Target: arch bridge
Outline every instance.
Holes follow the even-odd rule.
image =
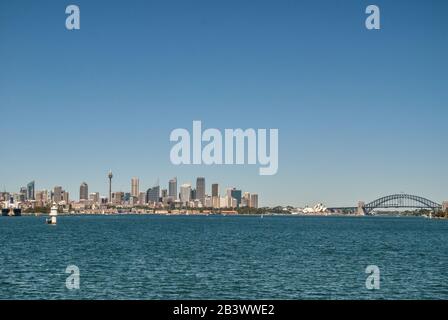
[[[404,208],[427,209],[434,211],[442,209],[442,205],[428,199],[418,196],[406,194],[395,194],[391,195],[385,196],[366,204],[361,201],[358,205],[358,214],[370,214],[373,210],[377,209]]]

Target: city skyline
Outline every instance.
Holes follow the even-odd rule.
[[[102,2],[80,0],[76,2],[81,11],[81,30],[69,31],[65,28],[65,6],[52,1],[25,2],[0,2],[2,25],[0,29],[0,103],[5,147],[0,168],[0,189],[16,190],[35,179],[37,190],[44,186],[49,189],[61,184],[70,195],[77,195],[82,181],[103,195],[108,195],[107,169],[113,169],[113,190],[128,190],[130,177],[139,176],[141,186],[147,187],[158,177],[164,182],[176,175],[180,185],[187,181],[195,185],[194,177],[206,176],[225,185],[240,185],[260,193],[260,202],[267,207],[282,204],[301,206],[320,202],[337,206],[352,205],[354,201],[376,199],[380,196],[402,192],[423,195],[440,202],[447,198],[446,142],[448,50],[445,13],[448,8],[447,1],[439,1],[427,6],[407,1],[375,1],[381,9],[381,30],[366,30],[365,25],[367,1],[258,2],[255,11],[253,3],[196,1],[192,4],[136,1],[131,4],[120,1],[108,3],[105,11]],[[278,173],[272,176],[259,176],[257,167],[244,165],[214,166],[175,166],[170,161],[170,132],[176,128],[189,128],[193,120],[201,120],[205,128],[279,128]]]
[[[76,195],[72,194],[69,199],[70,193],[61,185],[57,185],[51,188],[41,188],[35,189],[35,181],[28,182],[27,187],[20,187],[18,191],[10,190],[2,191],[11,195],[23,195],[26,201],[32,201],[36,200],[35,193],[46,193],[53,201],[58,202],[62,201],[69,202],[79,202],[92,200],[94,197],[96,202],[100,203],[102,199],[106,200],[105,204],[116,204],[113,197],[119,194],[133,198],[137,198],[136,202],[142,202],[140,197],[144,194],[145,203],[157,202],[163,198],[172,198],[173,201],[179,200],[182,202],[188,202],[194,200],[199,200],[200,205],[205,206],[207,198],[211,201],[209,207],[215,206],[214,197],[218,197],[218,201],[216,207],[220,207],[219,198],[223,195],[232,199],[236,195],[228,192],[237,190],[239,193],[237,204],[233,207],[240,207],[242,196],[242,191],[234,186],[227,186],[225,193],[219,192],[219,185],[216,181],[210,184],[208,193],[205,177],[196,177],[196,186],[194,189],[192,183],[188,182],[182,183],[178,189],[177,181],[177,177],[169,179],[166,184],[166,188],[161,187],[158,178],[156,184],[139,191],[139,185],[140,179],[134,176],[130,180],[130,184],[129,189],[125,189],[115,190],[111,189],[112,181],[114,176],[111,170],[107,174],[108,195],[102,195],[99,191],[89,192],[89,184],[83,180],[79,187],[79,193]],[[258,193],[245,192],[245,195],[249,194],[249,201],[254,194],[258,208]],[[185,188],[187,188],[188,195],[181,193],[185,192]],[[232,203],[228,202],[230,208]]]
[[[178,178],[174,177],[167,180],[165,189],[159,182],[159,177],[156,183],[142,189],[135,195],[133,195],[133,189],[137,186],[138,191],[140,178],[135,176],[129,180],[129,188],[111,190],[111,196],[105,193],[98,192],[97,190],[89,192],[89,184],[85,181],[80,184],[77,194],[68,192],[64,186],[59,184],[49,188],[36,188],[36,180],[31,181],[24,186],[17,188],[17,190],[9,190],[3,189],[0,193],[8,193],[12,195],[18,195],[23,194],[27,200],[35,200],[35,194],[43,192],[53,197],[56,202],[63,201],[80,202],[94,198],[96,202],[100,203],[102,199],[105,199],[107,204],[115,204],[113,198],[115,194],[128,195],[137,199],[137,203],[142,203],[141,198],[143,194],[147,204],[148,202],[148,194],[152,194],[150,201],[158,201],[154,199],[160,199],[169,197],[175,200],[183,201],[182,196],[182,188],[189,188],[184,195],[187,194],[188,201],[196,199],[201,201],[201,205],[205,204],[205,197],[211,198],[211,207],[224,207],[219,201],[222,196],[232,199],[235,197],[234,191],[239,192],[237,206],[227,202],[228,207],[239,207],[242,199],[248,194],[250,199],[255,196],[257,207],[263,207],[288,206],[300,208],[309,208],[309,203],[303,203],[299,205],[295,205],[290,203],[277,203],[274,205],[265,205],[257,200],[259,193],[251,193],[235,187],[237,185],[228,185],[222,189],[223,185],[215,181],[206,184],[205,177],[196,177],[196,188],[193,188],[192,179],[185,181],[178,185]],[[204,189],[204,198],[200,196],[197,192],[198,181],[203,181]],[[334,205],[327,203],[331,207],[338,208],[350,207],[354,206],[354,202],[343,205]],[[107,187],[110,187],[109,181],[113,175],[111,169],[107,176]],[[442,203],[444,207],[448,202],[446,199],[435,199],[437,203]],[[356,202],[365,204],[365,201],[357,199]],[[321,206],[324,202],[318,201],[316,206]],[[401,194],[405,195],[405,192],[396,192],[397,195]],[[217,202],[212,199],[216,196],[218,197]]]

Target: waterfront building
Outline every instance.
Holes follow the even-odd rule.
[[[250,197],[250,207],[254,208],[258,208],[258,194],[251,194]]]
[[[196,193],[197,195],[196,190],[197,189],[191,189],[190,198],[191,200],[195,200],[196,198]]]
[[[35,181],[31,181],[31,182],[27,184],[27,199],[30,200],[35,200]]]
[[[169,180],[169,184],[168,193],[169,197],[170,197],[175,200],[177,200],[177,178],[172,178],[174,179]]]
[[[205,202],[205,178],[203,177],[198,177],[196,181],[196,195],[195,199],[198,199],[204,206]]]
[[[160,188],[159,186],[155,186],[155,187],[150,188],[147,190],[146,197],[146,202],[149,203],[157,203],[159,202],[160,194]]]
[[[182,203],[183,204],[188,204],[191,198],[191,185],[189,184],[182,184],[180,188],[180,200]]]
[[[88,186],[86,182],[83,182],[80,186],[80,193],[79,200],[88,200]]]
[[[138,197],[139,195],[139,178],[135,177],[134,176],[131,180],[131,195],[134,197]]]

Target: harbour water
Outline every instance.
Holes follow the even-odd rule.
[[[319,217],[249,216],[190,216],[121,215],[117,216],[59,216],[57,226],[45,225],[45,217],[4,217],[0,219],[0,299],[448,299],[448,220],[400,217]],[[380,270],[380,290],[367,290],[365,284],[368,275],[364,272],[368,265],[377,265]],[[80,269],[80,288],[73,290],[66,289],[66,267],[74,264]]]

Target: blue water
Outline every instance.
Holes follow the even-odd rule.
[[[0,217],[0,299],[448,299],[448,220],[415,218],[347,217],[286,217],[196,216],[87,216],[59,217],[57,226],[44,225],[45,217]],[[380,270],[380,290],[367,290],[365,284],[367,276],[364,269],[369,265],[377,265]],[[66,288],[66,268],[70,264],[80,268],[80,289],[70,290]]]

